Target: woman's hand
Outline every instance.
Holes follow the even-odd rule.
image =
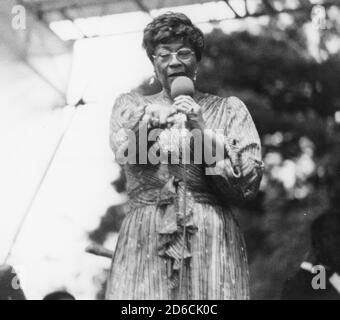
[[[173,106],[169,106],[158,104],[149,104],[145,109],[145,114],[143,118],[143,121],[147,122],[151,127],[158,127],[163,125],[167,125],[169,120],[167,120],[177,112],[176,108]]]
[[[199,129],[203,131],[204,129],[204,122],[202,114],[202,108],[194,101],[192,97],[183,95],[176,97],[174,100],[174,106],[178,112],[182,112],[186,114],[188,118],[188,120],[190,124],[193,129]]]

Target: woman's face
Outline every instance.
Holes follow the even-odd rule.
[[[193,80],[197,69],[197,60],[193,48],[188,44],[184,43],[180,40],[175,40],[171,42],[164,44],[160,44],[156,47],[155,52],[154,62],[153,62],[156,75],[162,86],[166,91],[170,92],[171,85],[175,78],[179,76],[186,76]],[[177,56],[176,54],[169,55],[169,53],[174,53],[178,52]]]

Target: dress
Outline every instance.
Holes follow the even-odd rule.
[[[232,205],[253,197],[257,193],[263,172],[260,140],[251,116],[242,101],[235,97],[223,98],[209,94],[195,92],[194,99],[202,108],[206,128],[222,130],[226,149],[228,156],[223,160],[218,161],[218,166],[211,166],[215,174],[206,175],[206,164],[189,162],[185,168],[183,164],[124,164],[123,168],[127,179],[127,191],[129,198],[124,219],[119,234],[108,280],[106,299],[143,299],[170,300],[174,299],[205,300],[249,299],[249,277],[246,250],[242,234],[231,210]],[[114,105],[110,125],[110,143],[115,155],[128,143],[121,135],[122,129],[130,129],[138,135],[138,125],[144,113],[145,105],[154,102],[169,103],[161,93],[151,96],[143,96],[135,92],[119,95]],[[184,168],[186,171],[186,188],[183,182]],[[186,227],[186,238],[183,238],[184,223]],[[183,264],[183,275],[179,269]],[[186,215],[184,220],[183,209]]]

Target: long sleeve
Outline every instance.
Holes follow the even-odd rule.
[[[129,143],[133,142],[135,153],[130,154],[129,157],[133,157],[137,152],[138,132],[140,127],[139,125],[145,110],[145,105],[142,100],[139,98],[137,93],[130,93],[121,94],[115,101],[112,111],[110,121],[110,133],[109,137],[110,141],[110,145],[116,157],[116,160],[126,158],[125,151],[129,148]],[[130,147],[129,152],[131,153],[131,149]]]
[[[223,138],[225,150],[227,157],[218,161],[211,166],[207,167],[208,171],[207,176],[208,181],[220,197],[226,198],[233,203],[251,199],[256,195],[262,178],[264,165],[261,159],[261,146],[259,136],[250,114],[243,102],[236,97],[231,97],[224,99],[218,107],[222,109],[217,111],[215,115],[218,119],[214,121],[215,123],[215,129],[223,129]]]

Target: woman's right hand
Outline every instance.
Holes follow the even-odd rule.
[[[169,123],[168,121],[177,111],[175,107],[171,105],[169,106],[158,104],[149,104],[145,109],[145,114],[142,121],[146,121],[150,126],[154,127],[167,125]]]

